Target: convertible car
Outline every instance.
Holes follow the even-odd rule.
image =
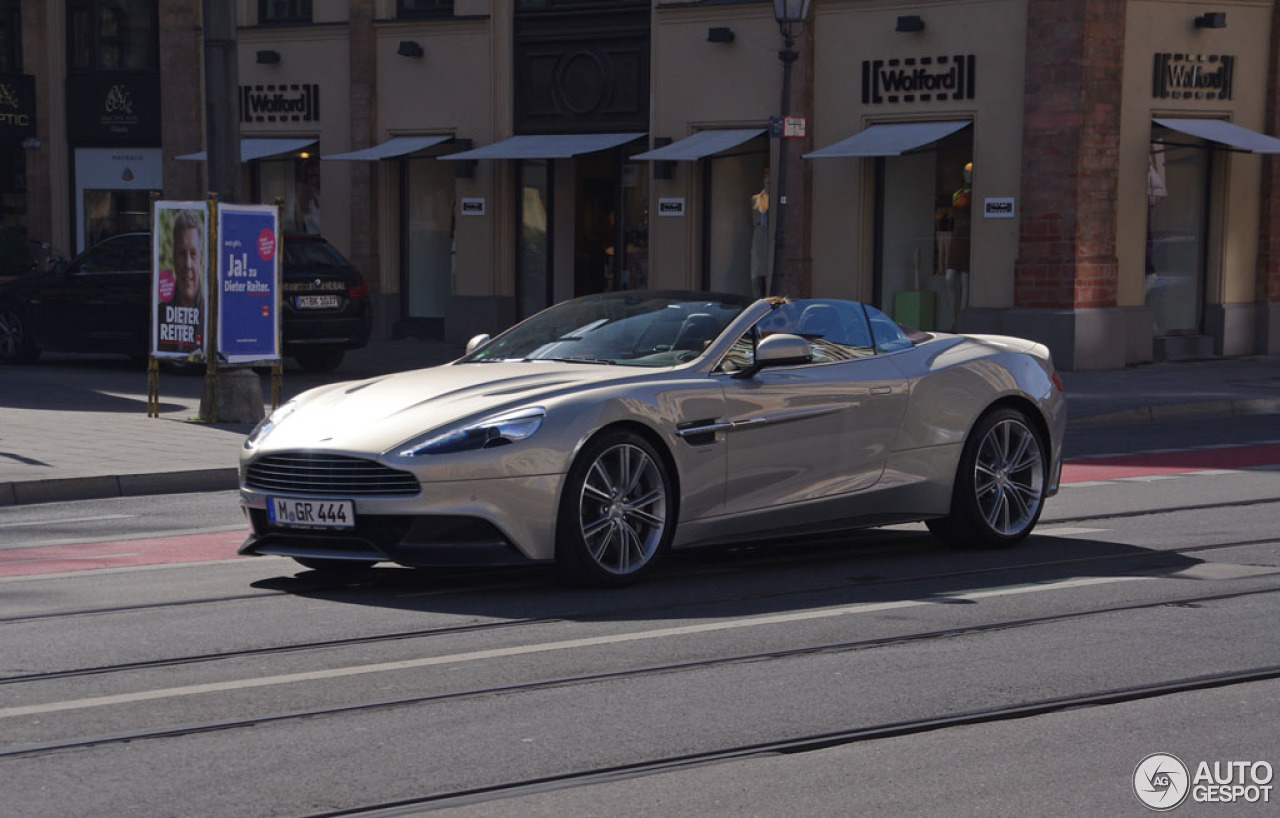
[[[594,585],[626,585],[649,571],[668,549],[923,520],[937,537],[956,547],[1009,547],[1028,535],[1058,485],[1066,420],[1061,385],[1045,346],[1011,337],[929,334],[905,330],[869,304],[834,300],[749,299],[714,293],[622,292],[583,297],[551,307],[497,336],[473,338],[464,357],[446,365],[313,389],[272,412],[245,440],[240,463],[241,499],[252,529],[240,553],[284,555],[316,570],[341,571],[387,561],[419,567],[553,561],[571,580]]]

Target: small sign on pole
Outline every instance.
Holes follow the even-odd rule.
[[[783,136],[786,138],[805,138],[807,131],[807,119],[802,116],[786,116],[783,121]]]

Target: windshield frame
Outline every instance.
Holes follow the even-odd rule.
[[[561,302],[522,321],[453,363],[457,364],[496,362],[555,362],[629,366],[642,369],[682,366],[704,359],[754,302],[751,298],[725,293],[678,291],[651,291],[635,290],[595,294]],[[681,347],[673,348],[679,338]]]

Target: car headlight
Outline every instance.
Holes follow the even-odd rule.
[[[252,449],[259,445],[271,431],[298,408],[297,400],[290,400],[278,408],[257,424],[246,439],[244,445],[245,449]]]
[[[420,441],[415,441],[410,447],[398,453],[403,458],[431,454],[441,454],[495,447],[526,439],[535,433],[542,425],[546,412],[542,407],[531,407],[490,417],[455,430]]]

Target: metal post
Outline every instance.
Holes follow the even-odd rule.
[[[785,210],[787,202],[786,186],[787,182],[787,155],[788,139],[785,133],[786,119],[790,111],[791,76],[792,66],[799,56],[794,49],[795,39],[788,34],[784,40],[784,49],[778,53],[784,67],[782,97],[782,109],[783,131],[778,145],[777,200],[773,209],[775,222],[775,243],[771,284],[769,295],[786,295],[788,282],[785,270],[786,243],[785,230]]]
[[[239,139],[238,78],[235,2],[203,2],[204,39],[206,138],[206,171],[209,190],[216,192],[221,201],[231,203],[242,202]]]

